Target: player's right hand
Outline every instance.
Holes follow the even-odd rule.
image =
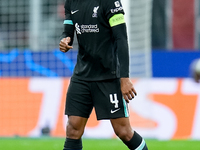
[[[64,52],[64,53],[68,51],[73,48],[73,47],[68,44],[71,42],[71,38],[69,37],[66,38],[63,38],[60,42],[59,47],[60,51]]]

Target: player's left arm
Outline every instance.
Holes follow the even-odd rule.
[[[115,41],[115,42],[117,45],[117,50],[120,66],[120,77],[129,77],[129,53],[127,33],[125,21],[124,16],[124,15],[120,13],[112,16],[109,20],[109,21],[112,31]]]
[[[129,77],[129,53],[128,42],[126,25],[124,17],[125,16],[121,13],[120,13],[112,16],[109,20],[109,21],[112,31],[115,41],[117,45],[117,49],[118,57],[120,65],[120,71],[121,85],[121,89],[124,99],[128,102],[136,96],[137,94],[131,81]]]

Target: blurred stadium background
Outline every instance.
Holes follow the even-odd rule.
[[[129,105],[131,125],[146,138],[171,140],[172,139],[195,139],[200,140],[200,85],[195,83],[191,78],[190,65],[193,60],[200,57],[200,0],[122,0],[126,14],[126,18],[130,49],[130,74],[135,85],[138,95],[134,101]],[[0,3],[0,137],[11,137],[15,136],[32,137],[39,137],[46,135],[53,137],[64,137],[66,119],[63,114],[65,100],[65,96],[69,80],[76,62],[77,48],[77,41],[74,42],[74,49],[65,54],[58,51],[59,37],[63,31],[64,9],[64,0],[1,0]],[[101,121],[97,122],[93,112],[88,122],[84,135],[85,138],[116,138],[108,121]]]

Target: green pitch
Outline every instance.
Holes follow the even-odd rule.
[[[64,138],[13,138],[0,138],[0,150],[62,150],[64,142]],[[146,142],[149,148],[149,150],[200,150],[200,141],[186,140],[178,140],[166,141],[150,140],[146,140]],[[128,150],[120,140],[116,139],[83,139],[83,146],[84,146],[83,150]]]

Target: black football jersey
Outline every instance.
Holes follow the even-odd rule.
[[[71,31],[67,31],[66,36],[70,36],[73,37],[74,29],[76,33],[79,49],[78,48],[77,62],[74,71],[72,78],[83,80],[90,81],[96,81],[109,79],[120,78],[120,63],[118,55],[116,39],[113,36],[113,31],[111,25],[110,27],[109,19],[116,14],[124,14],[123,8],[120,0],[66,0],[65,5],[65,15],[66,17],[64,23],[65,24],[73,27],[73,31],[70,27]],[[128,72],[127,66],[124,72]],[[127,47],[124,48],[127,49]]]

